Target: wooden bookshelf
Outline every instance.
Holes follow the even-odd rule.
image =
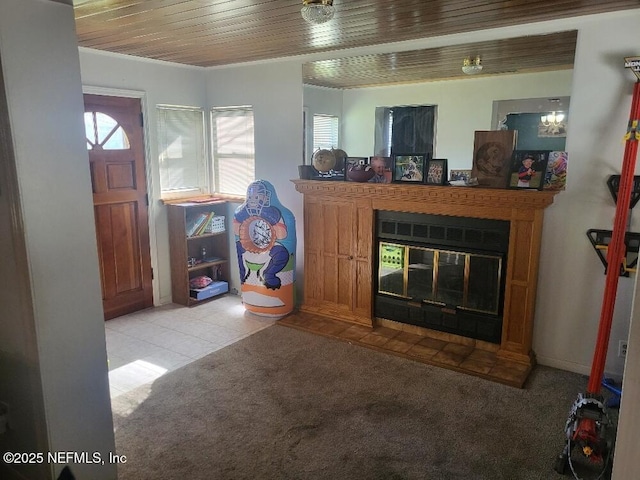
[[[211,299],[199,300],[192,296],[189,282],[192,278],[203,275],[218,280],[229,282],[229,254],[227,206],[228,202],[222,199],[211,199],[204,198],[194,201],[188,200],[180,202],[167,202],[172,292],[172,302],[188,306],[192,306]],[[224,217],[224,230],[190,236],[187,235],[187,226],[192,218],[199,215],[213,213],[214,218]],[[189,259],[194,259],[195,264],[189,265]]]

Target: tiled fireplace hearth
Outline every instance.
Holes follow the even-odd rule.
[[[299,312],[283,322],[292,326],[338,337],[354,335],[362,338],[342,338],[383,350],[386,343],[389,351],[411,357],[421,357],[411,352],[423,352],[422,358],[416,359],[470,373],[521,387],[536,360],[531,348],[539,255],[544,209],[552,204],[555,192],[393,184],[388,185],[302,180],[293,180],[298,191],[304,195],[304,298]],[[501,318],[497,333],[484,341],[480,335],[465,336],[464,331],[453,334],[442,328],[431,329],[418,322],[405,322],[396,315],[393,319],[381,317],[385,310],[376,307],[376,298],[381,297],[378,283],[380,246],[376,224],[377,217],[392,218],[407,214],[423,214],[432,218],[442,216],[472,223],[477,219],[485,219],[508,225],[506,252],[503,256],[500,277],[501,306],[493,313]],[[451,306],[434,298],[421,298],[414,304],[427,303],[429,311],[452,313]],[[407,243],[399,239],[386,242],[404,248]],[[411,339],[407,347],[398,343],[404,336]],[[493,368],[503,373],[495,378],[490,372]],[[412,251],[406,246],[407,256]],[[383,292],[382,297],[393,297]],[[463,255],[472,258],[466,250]],[[479,363],[468,360],[481,359]]]

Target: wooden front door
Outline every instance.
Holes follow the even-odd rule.
[[[146,182],[145,173],[141,105],[139,99],[94,95],[84,95],[85,112],[84,116],[91,175],[105,320],[136,311],[153,305],[151,261],[150,257]]]

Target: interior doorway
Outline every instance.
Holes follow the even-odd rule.
[[[85,111],[84,118],[93,194],[98,252],[100,267],[104,314],[106,320],[149,307],[153,305],[152,273],[150,252],[147,185],[145,169],[141,102],[139,98],[132,98],[84,94]]]

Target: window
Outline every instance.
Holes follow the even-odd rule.
[[[179,107],[159,105],[156,110],[157,115],[159,159],[161,194],[162,198],[178,197],[204,193],[208,192],[207,171],[205,153],[204,124],[204,112],[201,108],[189,107]]]
[[[255,180],[254,116],[252,106],[239,106],[235,107],[216,107],[211,109],[211,135],[215,190],[220,193],[240,195],[245,196],[248,185]]]
[[[109,150],[126,150],[130,149],[129,141],[127,136],[123,129],[115,119],[103,113],[102,112],[85,112],[84,117],[85,129],[87,145],[88,150],[98,149]]]
[[[337,116],[321,114],[313,114],[313,150],[314,152],[319,149],[327,149],[338,148],[338,142],[339,120]]]

